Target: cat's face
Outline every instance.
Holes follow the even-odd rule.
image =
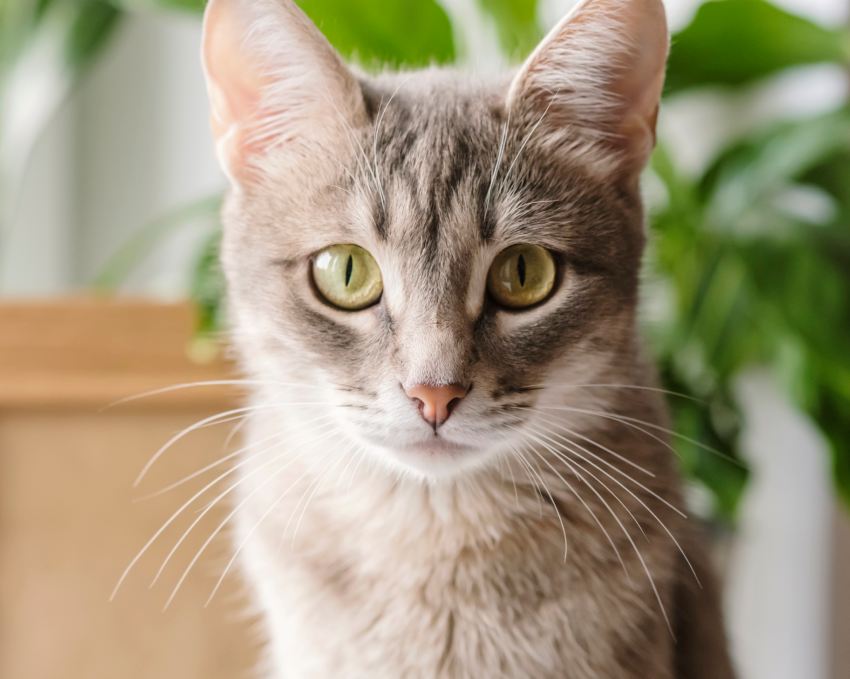
[[[234,186],[226,211],[224,259],[237,334],[248,369],[267,385],[260,390],[266,400],[293,403],[288,410],[325,414],[344,435],[391,466],[430,477],[448,476],[510,454],[538,405],[569,402],[567,385],[613,382],[633,357],[636,289],[644,233],[636,177],[649,148],[666,52],[666,35],[660,30],[655,58],[640,68],[626,67],[623,53],[636,50],[618,31],[646,29],[643,10],[612,19],[604,2],[589,2],[546,40],[512,82],[476,85],[444,70],[370,78],[352,76],[303,16],[289,2],[216,0],[208,13],[206,54],[220,154]],[[583,55],[602,30],[608,31],[597,63],[577,71],[564,64]],[[242,37],[234,42],[232,34],[254,36],[256,55]]]

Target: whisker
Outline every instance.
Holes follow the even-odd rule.
[[[645,391],[678,397],[698,403],[705,404],[705,400],[684,393],[661,388],[642,385],[628,384],[606,383],[574,384],[576,383],[557,383],[551,384],[528,385],[531,387],[540,388],[555,388],[559,387],[570,388],[581,388],[590,389],[603,388]]]
[[[502,466],[506,467],[511,480],[515,498],[515,506],[518,513],[520,510],[518,490],[514,473],[510,461],[500,457],[498,460],[500,471]],[[502,475],[504,479],[504,474],[502,474]]]
[[[226,419],[229,417],[262,410],[279,408],[287,406],[301,406],[326,405],[320,402],[303,402],[301,403],[271,403],[254,405],[233,409],[212,415],[202,419],[185,428],[170,438],[152,457],[144,466],[134,482],[132,487],[137,487],[160,458],[175,444],[190,434],[211,425],[221,424],[235,419]]]
[[[538,507],[538,517],[542,519],[543,511],[540,496],[541,489],[538,486],[530,472],[530,465],[523,452],[514,446],[510,445],[511,450],[515,453],[518,461],[522,466],[528,480],[537,492],[535,493]]]
[[[121,586],[137,563],[154,543],[179,516],[199,498],[221,481],[236,472],[240,466],[274,448],[272,446],[250,457],[224,472],[208,483],[193,495],[173,513],[144,545],[124,570],[110,596],[110,602],[114,599]]]
[[[738,460],[697,440],[662,426],[636,418],[623,415],[582,409],[565,406],[534,406],[544,410],[561,410],[590,415],[618,421],[643,433],[668,447],[674,454],[678,455],[677,451],[661,438],[643,429],[640,425],[662,432],[680,439],[716,455],[729,462],[741,468],[747,468]]]
[[[253,441],[249,444],[238,449],[226,455],[181,479],[151,494],[144,496],[137,501],[146,501],[167,493],[191,481],[209,471],[269,441],[282,438],[291,433],[285,430],[281,430],[261,439]],[[324,414],[307,421],[305,424],[325,423],[333,419],[333,415],[329,414]],[[245,421],[243,418],[240,423]]]
[[[524,138],[520,146],[501,183],[502,187],[506,185],[523,151],[535,132],[541,124],[548,113],[552,105],[551,99],[549,103],[539,118]]]
[[[291,383],[268,380],[242,379],[230,379],[228,380],[209,380],[181,383],[151,390],[119,399],[102,408],[100,412],[131,402],[177,391],[198,388],[218,386],[269,386],[292,387],[318,390],[322,388],[304,383]]]
[[[612,475],[576,450],[571,445],[576,445],[594,458],[618,471],[621,471],[590,451],[573,442],[567,441],[567,447],[568,451],[609,478],[639,503],[652,517],[665,532],[677,548],[687,564],[697,584],[702,587],[701,582],[691,562],[680,543],[667,526],[654,511],[647,505],[645,501]],[[626,475],[626,477],[683,518],[687,520],[687,515],[655,492],[632,479]],[[550,442],[557,445],[552,439],[546,437]]]
[[[222,444],[222,452],[228,448],[232,442],[252,416],[252,414],[249,414],[242,418],[233,426]]]
[[[630,575],[620,552],[609,533],[596,514],[583,498],[577,491],[549,461],[531,446],[530,451],[539,457],[555,474],[566,486],[570,491],[580,502],[590,514],[596,524],[602,531],[611,546],[627,577],[631,581]],[[536,435],[530,433],[530,436],[540,444],[548,448]]]
[[[350,461],[341,472],[337,482],[337,486],[343,485],[343,477],[350,472],[347,483],[346,488],[350,488],[355,476],[357,465],[354,461],[359,461],[361,455],[364,447],[355,443],[351,451],[346,454],[350,456]]]
[[[381,126],[387,110],[404,84],[408,84],[409,78],[401,80],[383,107],[376,122],[373,138],[373,159],[375,179],[381,202],[382,208],[386,211],[386,201],[380,176],[380,172],[378,164],[378,138],[381,130]]]
[[[273,472],[234,507],[228,515],[218,525],[207,538],[184,570],[173,589],[164,606],[163,611],[168,609],[188,576],[195,565],[215,538],[250,499],[276,479],[294,460],[290,460],[280,468]],[[287,492],[309,473],[308,469],[288,488]]]
[[[552,494],[542,477],[539,470],[535,470],[529,463],[529,468],[541,483],[543,489],[549,497],[552,506],[561,527],[564,539],[564,562],[565,564],[568,556],[568,542],[566,529],[560,512],[559,507]],[[532,453],[537,454],[535,450],[531,447],[527,447],[525,450]]]
[[[252,536],[260,526],[272,513],[280,504],[295,484],[299,482],[307,475],[308,471],[304,471],[306,472],[301,476],[279,496],[269,507],[245,535],[223,570],[216,583],[204,604],[205,608],[209,606],[222,585],[226,577],[231,570],[237,560],[239,555],[248,544]]]
[[[198,515],[180,537],[167,555],[150,583],[149,587],[153,588],[159,580],[173,557],[194,529],[201,521],[220,501],[231,493],[248,479],[263,471],[269,466],[288,453],[283,453],[265,462],[231,485],[213,499]],[[302,457],[302,453],[290,453],[292,456],[275,474],[283,471]],[[334,428],[310,442],[314,444],[334,434]]]
[[[640,562],[643,569],[648,579],[650,586],[653,591],[661,613],[671,636],[675,640],[675,635],[670,621],[654,579],[644,557],[634,541],[631,535],[609,504],[601,495],[585,478],[574,466],[567,462],[564,462],[572,471],[594,494],[602,503],[623,532]],[[555,451],[546,444],[542,442],[540,443],[551,452]],[[544,462],[548,463],[542,455],[536,451],[534,451]],[[568,482],[552,467],[552,468],[566,484]],[[631,579],[628,575],[628,571],[626,570],[627,578]]]
[[[347,488],[350,489],[353,482],[359,470],[360,466],[364,460],[368,455],[368,451],[366,447],[361,445],[358,452],[358,460],[354,467],[350,478],[348,482]]]
[[[613,457],[651,478],[657,477],[652,471],[640,465],[621,454],[598,442],[568,427],[553,417],[534,408],[537,416],[546,420],[550,425],[555,426],[573,435],[578,437],[587,442],[598,447],[609,454]]]
[[[678,540],[663,521],[657,515],[641,498],[618,480],[575,451],[571,449],[569,450],[586,464],[592,466],[609,478],[638,502],[652,517],[665,532],[674,544],[688,566],[698,586],[702,589],[702,584],[698,576],[692,563]],[[580,464],[577,460],[573,459],[573,463]],[[593,472],[586,471],[590,474]]]
[[[600,485],[626,512],[633,522],[644,536],[648,537],[645,530],[640,522],[632,511],[619,496],[615,493],[613,489],[609,486],[594,473],[581,464],[578,460],[568,457],[564,452],[552,450],[551,453],[559,460],[565,464],[568,468],[572,469],[572,465],[576,465]]]
[[[507,139],[508,131],[510,124],[510,111],[508,117],[502,128],[502,132],[496,159],[484,203],[485,213],[489,210],[492,192],[503,160]]]
[[[357,449],[357,444],[355,443],[343,453],[336,455],[336,458],[329,468],[323,469],[317,476],[317,482],[304,503],[303,507],[295,526],[290,542],[291,546],[294,546],[300,526],[307,511],[309,505],[315,496],[321,486],[321,481],[334,471],[344,458],[347,461],[341,473],[344,474],[354,460],[353,453]],[[286,534],[291,516],[284,529],[284,535]],[[297,507],[293,511],[297,511]]]
[[[560,435],[560,434],[550,431],[551,434],[572,446],[576,446],[586,453],[612,469],[650,495],[661,502],[670,509],[685,519],[688,519],[687,514],[651,489],[629,475],[625,472],[595,453],[578,443]],[[597,444],[590,440],[591,443]],[[565,428],[568,431],[573,431]]]

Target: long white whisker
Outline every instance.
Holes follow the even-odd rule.
[[[743,467],[741,462],[697,440],[662,426],[633,417],[617,414],[582,409],[565,406],[534,406],[544,410],[562,410],[595,416],[618,421],[643,433],[668,447],[674,454],[678,455],[677,451],[661,438],[643,429],[640,425],[654,429],[688,442],[706,451],[714,454],[738,466]]]
[[[518,512],[520,511],[519,498],[518,494],[518,490],[514,473],[512,468],[511,461],[503,458],[499,458],[500,468],[503,463],[508,471],[511,481],[514,493],[515,499],[515,505]]]
[[[204,542],[182,573],[164,606],[163,610],[167,610],[170,606],[191,571],[213,540],[229,522],[242,508],[254,496],[278,477],[295,459],[289,461],[273,472],[234,507],[228,515],[217,526]],[[286,492],[293,487],[310,472],[306,469],[301,476],[292,483]]]
[[[286,455],[286,453],[282,453],[267,461],[232,484],[213,499],[198,515],[180,537],[167,555],[156,573],[149,586],[154,587],[160,578],[173,557],[194,529],[209,512],[225,497],[230,494],[238,487],[248,479],[263,471],[277,460]],[[276,474],[284,470],[301,458],[301,453],[291,453],[292,456]],[[327,438],[336,432],[332,429],[310,443],[318,442]]]
[[[574,389],[589,389],[604,388],[628,390],[640,390],[678,397],[699,403],[705,403],[705,401],[696,397],[684,393],[657,387],[653,387],[641,385],[609,383],[592,383],[588,384],[566,383],[526,385],[525,389],[563,388]]]
[[[122,398],[107,405],[101,410],[105,410],[135,401],[182,390],[216,386],[268,386],[291,387],[317,390],[321,388],[314,385],[299,383],[290,383],[267,380],[239,379],[232,379],[228,380],[208,380],[175,384],[169,386],[147,391],[134,395]]]
[[[577,447],[603,464],[614,470],[619,474],[633,483],[642,490],[661,502],[670,509],[679,515],[683,518],[688,519],[687,514],[651,489],[629,475],[627,473],[579,443],[569,439],[553,431],[549,431],[552,435],[569,445]],[[565,427],[563,429],[571,433],[577,433]],[[601,446],[590,439],[587,440],[594,445]],[[560,425],[549,422],[554,426],[559,427]],[[581,437],[586,439],[587,437]]]
[[[368,449],[364,446],[360,446],[358,453],[358,461],[354,466],[352,470],[351,477],[349,478],[347,488],[350,489],[351,485],[357,477],[360,466],[364,460],[368,455]]]
[[[568,556],[568,542],[566,529],[557,503],[548,487],[540,474],[539,470],[535,470],[529,464],[529,467],[541,483],[543,489],[549,497],[554,511],[561,527],[564,539],[564,562],[565,564]],[[525,450],[538,456],[536,451],[532,447],[529,447]]]
[[[576,451],[571,449],[571,453],[580,459],[586,464],[595,468],[619,486],[639,503],[653,518],[669,537],[676,547],[687,564],[698,586],[702,588],[702,584],[698,576],[692,563],[678,540],[655,512],[647,505],[645,501],[622,483]],[[574,463],[579,464],[578,460],[573,459]],[[586,472],[592,475],[592,473],[585,468]]]
[[[253,415],[251,412],[242,418],[233,426],[222,444],[222,453],[226,450],[245,425]]]
[[[559,450],[552,450],[551,453],[559,460],[572,470],[574,465],[589,476],[601,486],[624,510],[643,535],[648,538],[646,531],[633,512],[609,485],[607,484],[578,460],[567,455],[566,453]]]
[[[168,485],[161,489],[151,494],[142,497],[139,501],[145,501],[162,495],[185,484],[211,470],[237,457],[254,449],[263,444],[273,440],[281,439],[290,433],[285,430],[281,430],[270,435],[254,441],[222,457],[200,469],[177,481]],[[333,419],[333,415],[329,414],[324,414],[310,420],[308,420],[306,424],[326,423]]]
[[[336,460],[332,463],[330,468],[325,469],[324,471],[317,475],[317,482],[305,501],[291,537],[290,544],[294,546],[300,526],[307,511],[309,505],[321,486],[321,481],[334,471],[343,459],[347,460],[346,464],[342,470],[341,475],[347,470],[354,459],[353,453],[357,447],[356,442],[341,455],[336,455]],[[284,529],[284,535],[286,534],[289,524],[289,519]]]
[[[193,495],[176,510],[162,525],[139,551],[124,570],[110,596],[111,602],[133,568],[153,544],[178,517],[199,498],[218,483],[234,473],[244,464],[262,454],[266,453],[275,446],[272,446],[228,469],[208,483]]]
[[[270,506],[256,522],[248,532],[247,532],[223,570],[215,585],[203,606],[208,607],[219,590],[225,579],[237,560],[239,555],[248,544],[252,536],[279,505],[294,486],[294,484],[284,491]],[[301,481],[307,473],[305,470],[305,473],[297,479],[296,483]]]
[[[671,637],[675,639],[675,635],[673,629],[654,579],[648,566],[643,556],[626,527],[607,502],[596,489],[593,485],[589,483],[580,471],[573,465],[566,463],[572,471],[594,494],[603,504],[620,528],[630,544],[640,562],[643,569],[648,579],[650,586],[654,593],[663,617]],[[546,444],[541,442],[552,453],[553,449]],[[626,571],[628,577],[628,571]]]
[[[638,464],[621,454],[611,449],[568,427],[553,417],[535,408],[538,417],[543,417],[551,426],[556,426],[573,435],[578,437],[587,442],[598,447],[615,458],[646,475],[652,478],[656,476],[652,471]]]
[[[337,481],[337,486],[342,486],[344,485],[343,481],[346,474],[349,474],[347,483],[344,487],[350,488],[356,471],[357,463],[363,450],[363,446],[355,443],[351,450],[347,454],[350,459],[343,470],[341,471]]]
[[[611,546],[627,577],[630,581],[630,575],[619,550],[613,540],[610,534],[596,514],[574,487],[546,458],[533,447],[530,447],[531,452],[539,457],[555,474],[567,487],[571,492],[580,502],[590,514],[594,521],[603,533]],[[532,433],[528,433],[529,436],[547,449],[549,448],[545,443]],[[521,434],[520,430],[516,430]]]
[[[204,418],[185,428],[170,438],[152,457],[144,466],[134,482],[132,487],[137,487],[160,458],[175,444],[190,434],[211,425],[232,421],[237,418],[228,419],[229,417],[262,410],[294,406],[326,405],[320,402],[304,402],[300,403],[270,403],[247,406],[226,411]]]
[[[685,560],[697,583],[701,588],[701,582],[690,560],[678,540],[656,513],[646,502],[614,476],[572,447],[574,445],[579,445],[559,437],[566,443],[566,449],[575,456],[594,468],[618,485],[633,498],[651,515],[672,541]],[[638,483],[641,488],[683,518],[687,519],[687,515],[673,505],[668,501],[653,491]],[[604,464],[612,465],[590,451],[583,448],[581,449]],[[546,438],[555,445],[559,444],[547,436]],[[634,479],[626,476],[631,481],[637,483]],[[614,470],[618,468],[612,466]]]
[[[538,508],[538,515],[541,519],[543,514],[542,503],[540,496],[541,489],[538,486],[531,473],[531,467],[529,462],[521,450],[510,444],[511,449],[517,457],[518,462],[522,465],[528,479],[537,491],[535,494],[536,496]]]

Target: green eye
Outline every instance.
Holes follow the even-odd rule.
[[[546,299],[553,289],[556,278],[556,265],[552,254],[543,247],[529,244],[521,244],[507,248],[496,257],[488,273],[488,290],[493,299],[500,305],[513,309],[519,309],[529,307]]]
[[[382,279],[379,267],[371,254],[358,246],[349,244],[331,246],[319,252],[313,259],[312,274],[316,287],[322,296],[333,305],[344,310],[355,311],[369,307],[378,301],[383,291]]]

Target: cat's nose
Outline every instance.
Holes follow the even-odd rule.
[[[435,430],[447,420],[456,406],[468,394],[469,388],[457,384],[439,385],[418,384],[405,389],[406,394],[416,403],[422,416]]]

